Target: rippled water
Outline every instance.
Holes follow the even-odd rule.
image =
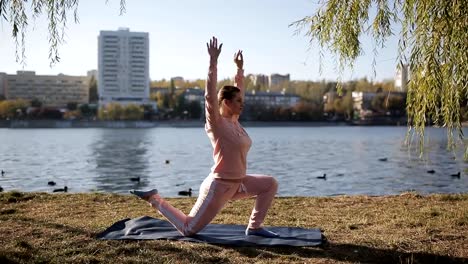
[[[5,190],[38,191],[50,192],[55,188],[69,186],[69,192],[102,192],[127,193],[128,189],[157,187],[164,196],[176,196],[178,191],[191,187],[196,193],[201,182],[208,174],[212,165],[211,146],[203,128],[161,128],[146,129],[0,129],[0,168],[6,172],[4,176],[0,176],[0,184]],[[407,151],[403,144],[406,127],[249,127],[247,131],[254,142],[248,157],[248,172],[274,175],[280,183],[279,196],[323,196],[345,194],[367,194],[372,195],[395,194],[410,190],[415,190],[422,193],[459,193],[468,191],[467,163],[463,162],[463,149],[454,154],[446,151],[445,129],[429,129],[428,159],[420,160],[418,155]],[[131,182],[131,177],[141,177],[140,183]],[[47,186],[48,181],[56,181],[58,186]],[[460,178],[450,176],[461,171]],[[326,173],[326,180],[316,178]],[[431,169],[436,170],[432,175],[426,172]],[[378,160],[387,157],[387,162]]]

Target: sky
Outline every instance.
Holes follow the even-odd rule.
[[[6,20],[0,19],[0,72],[15,74],[17,70],[27,70],[34,71],[39,75],[55,75],[61,73],[68,75],[85,75],[88,70],[97,69],[98,37],[100,30],[117,30],[124,27],[136,32],[148,32],[150,44],[150,80],[157,80],[180,76],[190,80],[206,78],[209,59],[205,44],[214,35],[223,45],[222,52],[218,61],[218,79],[231,78],[235,74],[234,53],[239,49],[243,50],[245,74],[290,74],[291,80],[335,80],[339,77],[334,56],[327,52],[324,53],[322,72],[319,71],[319,47],[304,36],[305,31],[296,35],[296,28],[288,26],[293,22],[314,14],[319,7],[318,0],[198,0],[126,0],[126,13],[120,15],[120,0],[80,0],[78,8],[79,23],[75,24],[71,12],[65,35],[65,42],[59,46],[60,62],[51,67],[48,55],[48,29],[47,18],[45,14],[29,22],[26,34],[26,66],[16,61],[15,53],[16,45],[11,33],[13,28]],[[353,70],[347,69],[342,77],[343,81],[366,77],[370,80],[380,81],[386,79],[393,79],[395,75],[397,51],[397,37],[392,37],[387,43],[387,47],[379,51],[375,76],[372,69],[373,47],[371,39],[364,36],[361,40],[365,52],[356,62]]]

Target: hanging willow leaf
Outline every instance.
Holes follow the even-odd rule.
[[[4,20],[10,24],[12,28],[12,36],[16,44],[16,61],[20,62],[24,65],[26,63],[25,48],[25,35],[28,24],[29,18],[26,11],[30,11],[33,20],[44,13],[48,19],[48,25],[49,57],[51,66],[60,61],[59,50],[59,46],[63,43],[65,35],[65,31],[67,24],[67,19],[69,12],[73,12],[74,23],[78,23],[78,8],[79,0],[33,0],[28,2],[27,0],[0,0],[0,19]],[[120,14],[125,13],[125,0],[120,0]]]
[[[353,62],[360,56],[361,46],[359,39],[362,35],[367,35],[373,38],[376,46],[382,46],[393,33],[393,26],[400,29],[398,53],[399,64],[408,64],[411,76],[408,86],[407,108],[409,124],[408,134],[416,133],[419,137],[420,154],[423,154],[425,126],[434,123],[447,128],[448,148],[453,150],[456,146],[453,134],[455,130],[464,149],[464,158],[468,161],[468,145],[463,139],[460,108],[468,100],[468,17],[468,1],[458,0],[352,0],[348,1],[330,0],[321,2],[321,7],[312,15],[290,24],[300,31],[305,31],[311,43],[316,41],[321,47],[320,52],[326,49],[336,56],[340,77],[345,68],[353,68]],[[376,14],[370,22],[368,14]]]

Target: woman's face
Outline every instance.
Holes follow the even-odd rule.
[[[233,115],[240,115],[242,111],[244,103],[240,93],[236,93],[234,97],[231,99],[230,100],[226,99],[225,98],[225,103],[226,105],[230,110]]]

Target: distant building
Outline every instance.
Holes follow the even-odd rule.
[[[98,40],[98,83],[99,105],[101,106],[112,102],[116,102],[124,105],[132,103],[140,105],[145,104],[151,104],[149,97],[149,37],[148,33],[142,32],[130,32],[128,28],[121,28],[117,31],[101,31]]]
[[[184,78],[180,76],[175,76],[177,77],[172,77],[171,80],[173,80],[175,82],[184,82]]]
[[[353,106],[353,108],[354,112],[359,113],[359,116],[363,117],[367,115],[372,113],[371,109],[372,107],[372,101],[377,94],[378,93],[372,92],[352,92]]]
[[[396,74],[395,77],[395,87],[397,91],[401,91],[402,92],[407,91],[407,84],[409,80],[409,76],[408,65],[406,64],[402,64],[401,67],[397,68]]]
[[[339,98],[339,96],[337,92],[331,91],[332,92],[328,92],[323,95],[323,102],[324,106],[326,104],[331,104],[329,103],[333,104],[334,100],[337,98]]]
[[[257,85],[265,87],[269,87],[269,76],[262,74],[255,74],[257,75],[252,74],[248,76],[252,82],[254,86],[258,86]]]
[[[8,100],[20,99],[29,100],[37,99],[42,102],[43,106],[56,107],[65,107],[67,104],[72,102],[80,104],[88,103],[89,97],[88,77],[82,76],[70,76],[61,74],[57,75],[36,75],[34,71],[17,71],[17,74],[13,75],[9,75],[4,73],[0,73],[0,91],[3,91],[4,97]]]
[[[285,82],[289,82],[290,80],[290,74],[283,75],[279,74],[271,74],[269,78],[269,86],[272,87],[276,85],[279,85]]]
[[[375,97],[383,93],[367,92],[352,92],[353,106],[353,110],[355,114],[355,117],[362,119],[376,115],[380,114],[374,111],[372,103]],[[402,104],[402,108],[392,109],[388,109],[386,115],[398,115],[404,113],[404,103],[406,99],[406,92],[385,92],[385,95],[387,102],[393,98],[400,98]]]
[[[200,102],[200,103],[204,101],[204,90],[195,88],[187,88],[184,92],[184,98],[185,102]]]
[[[257,92],[253,91],[253,92],[245,94],[245,105],[260,105],[268,107],[292,107],[297,104],[300,100],[300,96],[293,94],[288,94],[284,92]]]

